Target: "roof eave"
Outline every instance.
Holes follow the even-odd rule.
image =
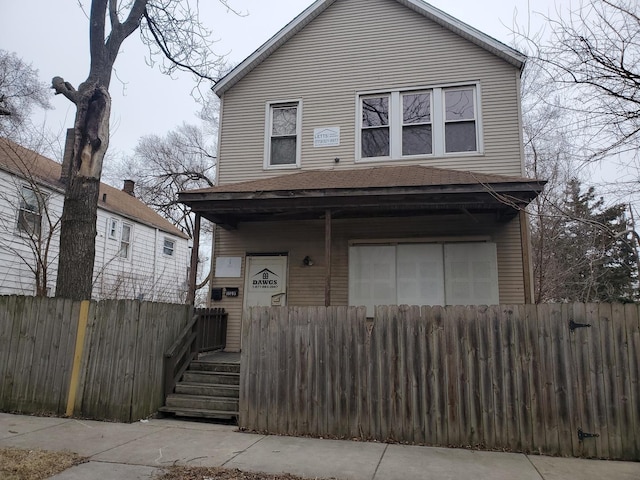
[[[179,201],[193,207],[199,202],[213,201],[254,200],[268,198],[286,198],[290,199],[303,198],[355,197],[387,195],[410,194],[473,193],[493,192],[500,194],[511,192],[530,192],[535,197],[541,192],[547,181],[541,180],[532,180],[528,182],[505,182],[482,184],[459,184],[437,185],[348,188],[325,189],[327,188],[297,190],[287,189],[264,191],[216,192],[179,192]]]
[[[337,0],[317,0],[279,31],[272,37],[215,84],[212,88],[213,92],[219,97],[252,70],[261,63],[276,50],[308,24],[327,8]]]

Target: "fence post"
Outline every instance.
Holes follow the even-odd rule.
[[[90,302],[89,300],[83,300],[81,303],[78,323],[72,371],[67,401],[66,416],[71,416],[73,415],[80,377],[80,369],[86,334]]]

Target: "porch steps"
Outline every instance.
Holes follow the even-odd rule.
[[[240,363],[206,360],[193,360],[176,386],[173,393],[167,396],[165,406],[160,408],[160,412],[181,416],[222,420],[237,419],[239,407],[239,395]]]

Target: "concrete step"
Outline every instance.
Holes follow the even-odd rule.
[[[180,394],[196,395],[232,398],[239,399],[239,387],[236,385],[217,385],[194,383],[179,382],[175,388],[175,393]]]
[[[238,373],[222,372],[217,372],[195,371],[188,370],[184,372],[181,382],[215,385],[239,385],[240,381],[240,377]]]
[[[169,407],[165,406],[158,409],[165,414],[173,414],[177,416],[193,417],[198,418],[206,418],[224,420],[230,420],[237,419],[238,415],[238,412],[222,411],[200,409]]]
[[[196,371],[225,372],[234,373],[240,374],[240,363],[222,362],[213,362],[207,361],[195,360],[191,362],[187,370]]]
[[[166,407],[178,409],[183,408],[198,410],[210,410],[214,411],[237,412],[239,408],[238,403],[238,399],[223,397],[201,396],[178,394],[170,394],[166,400]]]

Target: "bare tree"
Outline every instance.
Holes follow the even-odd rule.
[[[522,78],[522,104],[523,136],[526,172],[529,176],[547,181],[544,191],[530,204],[527,210],[531,228],[533,270],[534,280],[534,299],[537,304],[550,298],[560,275],[566,267],[562,262],[562,258],[553,254],[554,243],[561,233],[562,220],[564,216],[561,207],[567,184],[578,173],[574,163],[575,149],[570,132],[571,114],[562,106],[562,100],[557,94],[554,82],[546,74],[540,63],[533,58],[529,60]]]
[[[44,83],[40,82],[37,70],[13,53],[0,49],[0,136],[8,138],[24,143],[23,132],[30,116],[34,108],[51,109],[50,103],[51,93]]]
[[[215,182],[216,159],[214,145],[208,145],[202,131],[198,127],[184,123],[164,136],[148,135],[141,138],[135,150],[135,155],[124,160],[123,167],[119,173],[120,177],[130,178],[136,181],[136,195],[144,202],[173,223],[187,234],[193,237],[194,227],[194,219],[188,207],[178,202],[178,191],[214,186]]]
[[[192,73],[198,78],[215,82],[214,73],[221,60],[210,50],[209,31],[200,23],[197,3],[190,0],[133,0],[121,3],[116,0],[92,0],[89,14],[90,32],[90,69],[87,79],[76,88],[59,76],[51,81],[56,94],[62,94],[76,106],[75,137],[68,174],[68,182],[61,225],[61,246],[56,295],[75,299],[90,298],[95,251],[96,217],[99,184],[102,172],[103,159],[109,143],[109,116],[111,104],[109,89],[113,66],[124,40],[137,30],[141,39],[149,47],[152,58],[161,57],[160,69],[167,74],[181,69]],[[217,0],[225,5],[227,0]]]
[[[551,28],[550,38],[539,47],[539,56],[549,73],[566,97],[566,107],[575,113],[575,117],[580,123],[573,132],[575,139],[580,141],[587,160],[600,159],[612,154],[623,153],[637,155],[640,148],[640,3],[636,0],[589,0],[563,12],[556,18],[548,18]]]

